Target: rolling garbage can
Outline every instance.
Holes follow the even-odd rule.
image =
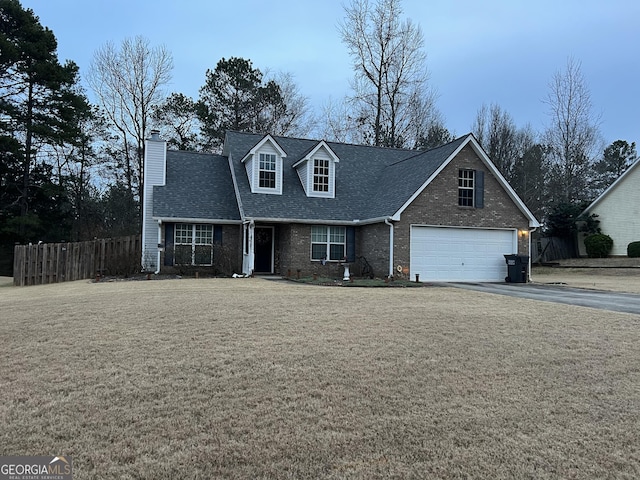
[[[528,279],[528,274],[529,256],[525,255],[509,254],[504,255],[507,265],[508,275],[505,279],[505,282],[510,283],[527,283]]]

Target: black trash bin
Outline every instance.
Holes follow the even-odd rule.
[[[528,279],[528,274],[529,256],[525,255],[509,254],[504,255],[507,264],[508,274],[505,280],[508,283],[527,283]]]

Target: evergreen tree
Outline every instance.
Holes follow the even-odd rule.
[[[219,149],[223,143],[226,130],[260,133],[271,133],[276,125],[279,118],[287,112],[279,85],[273,80],[264,83],[262,71],[253,67],[251,61],[235,57],[228,60],[221,58],[214,71],[207,70],[205,84],[200,90],[202,133],[208,148],[214,150]]]
[[[41,25],[38,18],[31,9],[23,9],[18,0],[0,0],[0,154],[2,158],[0,173],[0,221],[0,242],[9,247],[15,242],[66,238],[68,225],[66,218],[68,203],[64,187],[52,181],[53,169],[42,155],[50,146],[72,141],[79,134],[78,119],[89,109],[86,100],[77,90],[78,68],[73,62],[60,63],[57,57],[57,43],[53,32]]]

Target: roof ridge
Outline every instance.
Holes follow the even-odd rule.
[[[204,152],[187,150],[173,149],[167,149],[167,152],[193,155],[218,157],[227,158],[227,157],[221,154],[209,152]]]
[[[445,144],[426,150],[417,151],[415,155],[410,156],[397,161],[390,164],[387,166],[393,166],[406,161],[411,160],[422,155],[433,152],[442,148],[451,146],[457,142],[467,138],[472,134],[468,134],[457,138]]]

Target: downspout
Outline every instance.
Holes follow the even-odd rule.
[[[158,238],[157,259],[157,270],[153,273],[156,275],[160,273],[161,267],[161,258],[160,241],[162,238],[162,233],[161,229],[162,221],[158,219]]]
[[[389,267],[388,278],[393,278],[394,249],[394,226],[391,222],[391,217],[387,217],[389,218],[385,218],[384,223],[390,227],[389,234]]]
[[[528,230],[528,251],[529,255],[528,268],[528,282],[531,282],[532,256],[531,255],[531,234],[537,230],[537,227],[530,227]]]
[[[252,275],[254,266],[253,263],[253,233],[252,231],[255,224],[253,219],[243,221],[243,249],[242,253],[243,257],[243,274],[248,275]],[[244,263],[246,258],[246,264]]]

